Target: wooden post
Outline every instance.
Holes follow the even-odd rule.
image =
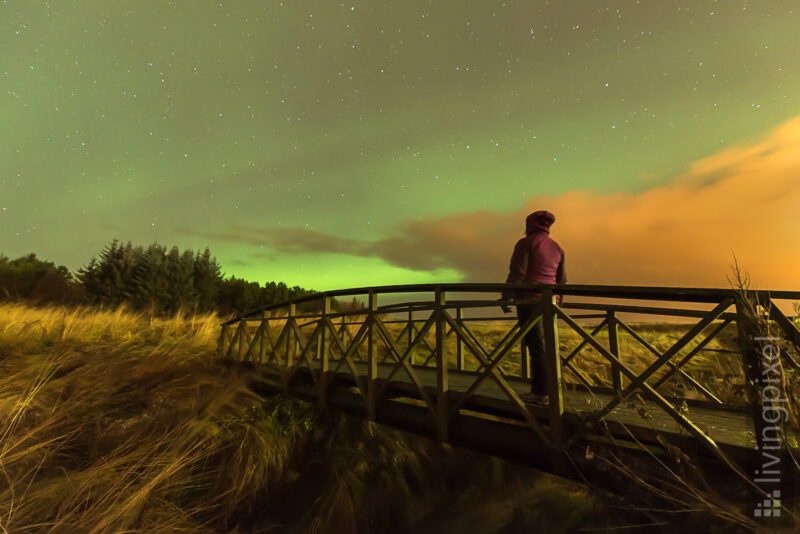
[[[265,349],[264,345],[265,341],[265,337],[269,337],[268,330],[270,326],[268,317],[267,312],[262,312],[261,315],[262,323],[263,327],[261,331],[261,338],[259,344],[259,363],[263,363],[265,354]]]
[[[607,324],[609,344],[609,352],[618,358],[619,358],[618,332],[618,325],[615,310],[607,310],[606,314],[607,318]],[[611,363],[611,380],[614,391],[618,393],[621,391],[622,383],[622,373],[620,368],[617,364]]]
[[[218,340],[217,357],[222,360],[226,355],[225,346],[226,338],[229,327],[230,326],[226,324],[222,326],[219,341]]]
[[[414,326],[414,314],[413,310],[411,306],[409,306],[408,313],[408,327],[407,331],[408,343],[408,347],[412,346],[415,331]],[[409,356],[410,365],[414,366],[414,353],[412,352]]]
[[[541,302],[542,308],[542,317],[545,342],[545,353],[547,376],[547,390],[549,397],[549,424],[551,440],[555,447],[560,447],[563,443],[563,417],[564,409],[561,367],[561,361],[559,349],[559,339],[557,325],[557,319],[554,308],[555,298],[552,289],[543,289]]]
[[[247,337],[247,323],[245,319],[241,319],[240,322],[241,335],[239,336],[237,350],[237,361],[243,361],[243,350],[249,350],[249,346],[248,346],[246,341]],[[245,352],[245,356],[247,355]]]
[[[289,328],[286,337],[287,341],[286,356],[283,363],[285,368],[289,368],[293,366],[295,357],[297,350],[297,341],[290,326],[290,322],[293,322],[296,315],[296,304],[290,303],[288,309],[287,321],[284,328]],[[276,353],[276,359],[280,365],[281,363]]]
[[[448,376],[446,344],[446,334],[447,322],[443,316],[446,299],[445,293],[438,285],[435,289],[435,308],[434,312],[436,315],[435,324],[436,346],[437,381],[437,438],[441,441],[447,441],[448,437],[448,407],[447,400],[449,387],[448,380]]]
[[[375,421],[377,406],[377,400],[376,396],[377,390],[377,366],[378,360],[377,349],[378,333],[374,321],[375,315],[377,312],[377,296],[373,291],[369,291],[368,296],[368,315],[366,320],[369,321],[368,326],[368,365],[367,404],[368,418]]]
[[[532,379],[531,378],[531,368],[529,355],[527,353],[527,349],[525,340],[524,336],[520,341],[520,348],[521,368],[521,373],[522,377],[528,380]]]
[[[464,359],[463,342],[460,336],[456,335],[456,353],[457,371],[464,371]],[[456,323],[462,328],[462,321],[463,315],[462,308],[459,306],[456,311]]]
[[[253,358],[254,363],[262,363],[263,358],[264,346],[264,333],[267,326],[267,321],[262,318],[256,331],[258,339],[254,339],[253,343],[254,349],[257,343],[258,348],[257,357],[256,359],[255,354]]]
[[[324,295],[322,304],[321,317],[317,327],[321,329],[318,339],[317,349],[320,362],[319,389],[319,402],[320,408],[324,408],[326,403],[327,391],[327,382],[329,369],[330,335],[328,329],[326,320],[331,310],[331,306],[330,297]]]

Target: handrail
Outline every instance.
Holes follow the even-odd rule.
[[[715,303],[726,297],[734,297],[740,292],[729,288],[705,288],[630,286],[563,284],[517,284],[495,283],[444,283],[440,284],[418,284],[371,286],[325,291],[285,301],[251,311],[222,323],[221,326],[230,325],[257,314],[285,307],[292,304],[297,305],[325,298],[374,294],[411,293],[442,291],[446,292],[473,293],[529,290],[540,291],[551,290],[554,294],[623,299],[676,301],[700,303]],[[800,291],[776,290],[748,290],[748,293],[760,299],[800,299]],[[425,302],[410,303],[423,306]]]

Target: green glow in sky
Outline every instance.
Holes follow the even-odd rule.
[[[482,210],[513,212],[535,195],[554,195],[573,190],[638,192],[667,183],[690,163],[736,143],[747,142],[800,113],[800,18],[795,1],[764,2],[500,1],[383,2],[273,1],[84,1],[43,3],[22,0],[0,2],[0,250],[11,258],[31,251],[76,270],[112,238],[197,248],[209,245],[228,274],[322,289],[378,283],[458,281],[455,269],[415,271],[367,256],[276,252],[260,245],[223,239],[236,225],[257,228],[302,228],[350,239],[373,240],[389,235],[406,219]]]

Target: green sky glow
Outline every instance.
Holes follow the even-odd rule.
[[[302,228],[359,240],[381,239],[406,219],[478,211],[515,212],[530,197],[576,190],[637,192],[665,184],[692,162],[730,145],[753,140],[800,112],[800,19],[794,1],[745,2],[511,1],[373,2],[283,1],[194,2],[120,1],[32,2],[25,0],[0,2],[0,252],[13,257],[31,251],[76,270],[112,238],[197,248],[208,244],[229,274],[323,289],[382,283],[456,281],[460,275],[453,269],[414,271],[379,259],[341,254],[287,253],[219,237],[238,225],[259,228]]]

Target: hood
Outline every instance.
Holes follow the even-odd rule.
[[[555,222],[555,216],[551,213],[544,210],[540,210],[529,215],[526,219],[526,234],[530,234],[536,232],[542,232],[549,233],[550,226]]]

